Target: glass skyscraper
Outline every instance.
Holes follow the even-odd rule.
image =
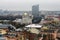
[[[33,5],[32,8],[32,15],[35,17],[39,16],[39,5]]]

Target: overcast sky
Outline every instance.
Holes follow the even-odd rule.
[[[0,9],[4,9],[15,10],[26,11],[30,11],[32,7],[32,5],[39,4],[40,8],[38,9],[43,10],[51,10],[60,11],[60,0],[0,0]]]

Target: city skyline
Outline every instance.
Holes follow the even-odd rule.
[[[11,10],[26,11],[31,11],[32,10],[32,6],[35,5],[39,4],[40,8],[39,6],[39,10],[50,10],[51,12],[51,10],[55,11],[59,11],[60,9],[60,0],[0,0],[0,9]]]

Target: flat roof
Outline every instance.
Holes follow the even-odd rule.
[[[0,24],[0,30],[2,28],[6,28],[10,27],[13,28],[13,26],[9,24]]]

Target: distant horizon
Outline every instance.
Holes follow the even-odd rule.
[[[5,11],[25,11],[23,10],[12,10],[4,9],[0,9],[0,10]],[[60,11],[60,10],[38,10],[41,11]],[[33,10],[29,10],[27,11],[31,11]]]

